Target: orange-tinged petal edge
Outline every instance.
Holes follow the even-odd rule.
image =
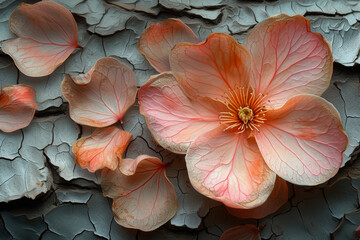
[[[104,195],[113,199],[112,210],[117,223],[125,227],[139,229],[143,231],[151,231],[161,226],[173,217],[177,210],[178,206],[174,187],[167,177],[165,169],[166,164],[162,163],[160,159],[145,155],[141,155],[135,159],[123,159],[120,164],[120,170],[116,169],[115,171],[103,170],[101,180],[101,184]]]
[[[251,218],[260,219],[265,217],[275,212],[283,205],[288,201],[288,187],[286,181],[284,180],[279,177],[278,176],[275,182],[274,188],[272,192],[264,204],[252,209],[238,209],[226,207],[229,212],[229,213],[237,217],[242,218]]]
[[[78,47],[78,31],[76,23],[71,13],[64,7],[56,3],[48,1],[44,1],[33,4],[22,3],[14,11],[11,15],[9,21],[11,30],[18,38],[3,42],[2,47],[2,51],[12,57],[19,70],[26,75],[33,77],[45,76],[50,74],[67,59],[70,54]]]
[[[11,85],[3,86],[0,93],[0,130],[6,132],[12,132],[25,127],[29,125],[34,116],[37,104],[34,100],[36,96],[36,92],[32,87],[25,85]]]
[[[70,117],[76,122],[80,124],[96,127],[105,127],[122,120],[129,107],[135,102],[137,89],[135,74],[131,69],[116,59],[110,57],[106,57],[98,60],[93,67],[87,74],[83,74],[76,77],[66,75],[61,85],[62,93],[69,103],[70,107]]]
[[[178,19],[168,19],[164,21],[157,23],[151,23],[148,28],[143,31],[140,37],[137,47],[139,51],[148,61],[159,73],[164,72],[170,70],[169,57],[171,49],[178,43],[185,42],[197,43],[198,39],[191,29],[180,20]]]
[[[219,126],[218,112],[222,111],[218,103],[210,99],[199,99],[195,101],[185,95],[181,88],[170,71],[159,75],[152,76],[147,83],[140,88],[138,96],[140,107],[140,111],[145,117],[148,127],[156,141],[165,148],[176,153],[185,154],[191,141],[198,136]]]
[[[316,185],[325,182],[336,174],[340,167],[342,162],[342,154],[348,144],[348,138],[342,126],[339,114],[332,104],[320,97],[313,95],[299,95],[290,99],[282,108],[268,112],[266,121],[254,135],[260,150],[265,161],[270,168],[282,178],[295,184],[306,185]]]
[[[122,130],[114,126],[113,127],[101,128],[96,129],[91,135],[77,140],[73,145],[72,150],[75,155],[75,160],[78,165],[82,168],[87,168],[90,172],[94,172],[105,167],[111,170],[115,170],[118,166],[123,154],[127,147],[131,139],[132,135],[131,133]]]

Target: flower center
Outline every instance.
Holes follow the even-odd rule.
[[[244,87],[231,90],[225,94],[225,100],[218,100],[221,102],[227,107],[228,111],[226,112],[220,112],[219,117],[221,123],[227,125],[226,130],[235,130],[237,134],[244,132],[247,129],[259,131],[259,126],[264,123],[267,110],[263,104],[264,95],[260,93],[255,96],[253,87]]]
[[[251,109],[248,107],[243,107],[245,108],[240,107],[238,110],[238,116],[245,124],[249,122],[247,121],[251,121],[254,117],[252,109]]]

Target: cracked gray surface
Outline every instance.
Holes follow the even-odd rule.
[[[36,100],[39,104],[35,118],[28,128],[8,134],[0,133],[0,222],[0,239],[202,239],[207,240],[218,239],[226,229],[241,224],[252,224],[265,227],[261,233],[263,239],[355,239],[354,231],[360,224],[360,173],[357,155],[360,139],[359,71],[360,55],[360,2],[352,0],[341,1],[333,0],[268,1],[204,0],[77,0],[73,1],[55,0],[73,13],[79,27],[79,44],[84,48],[76,50],[50,77],[31,78],[19,73],[11,59],[0,53],[0,86],[21,83],[33,86],[37,92]],[[134,158],[142,153],[158,157],[165,162],[171,162],[166,173],[175,186],[179,205],[179,210],[172,220],[157,230],[148,233],[122,228],[112,218],[110,201],[102,196],[99,186],[99,173],[93,174],[80,168],[74,163],[70,145],[79,137],[91,134],[93,128],[76,125],[68,116],[68,106],[60,91],[61,82],[65,73],[76,74],[87,72],[99,58],[106,56],[115,57],[133,69],[140,87],[156,72],[136,49],[138,38],[143,30],[150,22],[163,20],[170,17],[180,17],[203,41],[211,32],[222,32],[230,34],[241,43],[255,24],[277,13],[298,14],[305,15],[311,22],[312,31],[321,33],[332,45],[335,66],[331,85],[323,96],[338,109],[351,144],[344,153],[344,166],[336,177],[329,182],[317,187],[302,187],[289,184],[291,193],[289,201],[275,213],[261,220],[239,219],[231,216],[221,204],[203,197],[192,188],[187,175],[184,156],[171,153],[163,149],[154,141],[136,104],[129,109],[120,127],[134,135],[125,156]],[[22,1],[14,0],[0,0],[0,42],[14,37],[8,26],[8,20],[12,11]]]

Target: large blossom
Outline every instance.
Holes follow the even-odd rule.
[[[299,15],[291,17],[283,14],[268,19],[260,23],[250,32],[243,46],[239,44],[229,35],[218,33],[211,34],[206,40],[200,43],[179,43],[172,48],[169,55],[170,71],[152,77],[139,91],[140,108],[155,139],[165,148],[178,153],[184,153],[191,182],[195,189],[207,196],[234,208],[253,208],[263,204],[272,191],[277,174],[282,178],[295,184],[312,185],[323,183],[336,174],[342,162],[342,154],[348,143],[338,112],[331,104],[319,96],[327,89],[332,73],[332,62],[331,47],[321,34],[311,32],[308,20]],[[164,48],[168,48],[169,41],[163,41]],[[152,47],[150,52],[154,52],[157,47]],[[147,54],[144,49],[140,49],[143,54]],[[151,61],[155,56],[147,56]],[[182,30],[182,35],[189,34]],[[147,47],[144,43],[139,48]]]

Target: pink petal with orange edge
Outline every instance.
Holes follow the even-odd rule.
[[[274,17],[269,18],[256,26],[247,37],[244,45],[249,51],[252,57],[252,64],[253,72],[252,85],[259,93],[268,94],[267,99],[270,105],[279,108],[289,99],[293,96],[299,94],[309,94],[320,95],[326,90],[329,85],[333,69],[331,47],[321,34],[311,32],[309,21],[305,18],[299,15],[291,17],[284,14],[281,14]]]
[[[113,199],[113,203],[112,207],[114,216],[117,223],[125,227],[139,229],[143,231],[151,231],[159,227],[171,219],[176,213],[178,206],[174,187],[167,177],[165,169],[166,165],[158,158],[145,155],[141,155],[135,159],[123,159],[120,164],[120,169],[122,173],[118,169],[114,171],[103,170],[101,180],[101,184],[104,195]]]
[[[39,2],[33,5],[29,4],[21,3],[10,16],[10,28],[13,33],[19,37],[17,39],[6,41],[2,44],[2,51],[12,57],[20,71],[26,75],[33,77],[45,76],[50,74],[67,59],[70,54],[78,47],[78,31],[76,23],[71,13],[65,7],[53,2]]]
[[[247,225],[242,225],[231,228],[225,231],[220,238],[220,240],[261,240],[260,232],[261,230],[260,228],[253,226],[255,225],[245,224]]]
[[[124,131],[116,127],[110,127],[102,129],[96,129],[90,136],[84,137],[76,141],[73,145],[72,150],[75,155],[75,160],[78,165],[82,168],[87,168],[90,172],[94,172],[105,167],[111,170],[115,170],[118,166],[119,162],[122,158],[122,156],[128,145],[132,136],[129,132]]]
[[[270,194],[273,188],[276,176],[266,165],[260,153],[253,137],[249,137],[248,134],[236,134],[232,132],[224,131],[222,126],[198,137],[195,141],[191,143],[186,156],[186,162],[190,180],[195,189],[204,195],[211,198],[222,202],[229,207],[246,209],[256,207],[264,203]]]
[[[184,43],[177,44],[172,50],[170,56],[170,63],[172,72],[189,96],[196,97],[196,96],[205,97],[209,97],[214,99],[224,97],[224,93],[237,87],[246,86],[250,78],[250,56],[246,49],[239,44],[230,35],[219,33],[213,33],[203,42],[198,44]]]
[[[169,72],[154,76],[152,76],[148,82],[140,88],[138,96],[140,107],[140,111],[145,117],[148,126],[156,141],[165,148],[173,152],[185,154],[191,141],[198,136],[219,126],[220,125],[218,113],[222,111],[221,106],[216,102],[210,99],[200,99],[194,101],[185,95],[173,75]]]
[[[34,116],[37,104],[34,100],[36,96],[36,92],[32,87],[24,85],[10,85],[2,87],[0,94],[0,130],[6,132],[12,132],[25,127],[29,125]]]
[[[158,72],[170,71],[169,56],[170,52],[173,47],[178,43],[185,42],[198,43],[198,38],[188,26],[184,24],[181,20],[177,19],[168,19],[166,20],[155,24],[151,23],[149,27],[144,30],[140,37],[137,47],[139,51]]]
[[[252,209],[238,209],[226,207],[229,212],[229,213],[237,217],[242,218],[249,218],[260,219],[265,217],[275,212],[283,205],[288,201],[288,187],[286,181],[282,179],[278,176],[275,182],[274,188],[270,195],[264,204]]]
[[[342,162],[342,153],[346,148],[348,144],[348,139],[341,123],[339,114],[333,106],[328,102],[320,97],[313,95],[299,95],[290,99],[282,108],[268,112],[266,116],[267,120],[260,128],[259,131],[254,133],[257,143],[267,165],[282,178],[295,184],[306,185],[316,185],[325,182],[336,174]]]
[[[135,76],[131,69],[114,58],[105,57],[98,60],[94,66],[88,73],[73,77],[69,75],[65,76],[61,86],[62,92],[64,96],[68,101],[70,106],[70,117],[79,124],[97,127],[105,127],[122,120],[128,108],[135,102],[137,87]]]

